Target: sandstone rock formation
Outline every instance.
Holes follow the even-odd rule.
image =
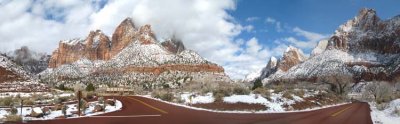
[[[194,51],[185,49],[183,42],[174,37],[162,43],[158,42],[150,25],[144,25],[137,29],[130,18],[126,18],[115,30],[110,41],[107,36],[100,31],[91,32],[85,40],[78,39],[61,41],[58,49],[54,51],[49,64],[50,68],[40,74],[43,80],[50,82],[69,81],[88,81],[98,83],[117,83],[129,84],[134,83],[141,84],[151,82],[155,82],[161,85],[168,82],[172,85],[177,85],[177,80],[186,79],[182,82],[188,82],[187,78],[197,82],[206,81],[230,81],[229,77],[226,76],[222,67],[208,61],[203,58]]]
[[[284,53],[282,58],[279,62],[277,66],[277,68],[285,72],[291,68],[292,67],[300,63],[306,59],[306,58],[301,50],[297,48],[291,46],[290,45]]]
[[[283,56],[283,60],[291,60],[288,62],[278,62],[284,64],[284,66],[278,64],[278,70],[274,73],[266,77],[261,77],[264,83],[281,81],[284,80],[293,82],[302,81],[308,81],[315,82],[318,78],[326,76],[332,76],[333,73],[344,75],[351,76],[355,82],[365,81],[380,80],[390,81],[400,75],[400,15],[387,20],[380,20],[376,13],[373,9],[362,9],[354,19],[350,20],[339,27],[328,41],[321,41],[313,51],[311,57],[302,62],[296,59],[288,59],[288,57]],[[287,55],[297,56],[293,52]]]
[[[65,64],[69,64],[74,62],[82,58],[86,58],[90,60],[109,60],[111,57],[111,42],[107,36],[103,34],[100,30],[96,30],[98,31],[91,31],[87,37],[87,38],[83,40],[81,39],[77,39],[62,41],[59,44],[59,48],[58,48],[53,52],[49,62],[49,67],[51,68],[55,68]]]

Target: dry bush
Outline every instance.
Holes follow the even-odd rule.
[[[268,98],[266,99],[270,99],[271,95],[271,91],[270,93],[269,89],[263,88],[257,88],[254,90],[253,91],[254,94],[259,94],[263,97]]]
[[[217,94],[213,94],[214,100],[216,102],[223,102],[223,97],[224,99],[225,95],[221,93],[215,93]]]
[[[190,82],[183,84],[182,88],[181,90],[185,92],[195,92],[205,94],[210,92],[217,87],[218,87],[219,84],[214,82],[200,82],[190,81]]]
[[[400,116],[400,106],[396,106],[392,113],[393,114],[397,116]]]
[[[14,101],[12,97],[6,97],[1,99],[0,100],[0,106],[12,106],[14,103]]]
[[[240,95],[248,95],[250,92],[250,90],[244,86],[236,85],[235,85],[233,89],[233,94]]]
[[[283,97],[289,99],[293,99],[292,92],[291,90],[288,90],[284,92],[282,96]]]
[[[389,104],[387,103],[379,103],[381,104],[377,104],[376,107],[377,109],[381,111],[385,109],[386,109]]]
[[[272,89],[274,89],[274,93],[278,93],[284,91],[285,90],[284,85],[280,84],[276,85],[274,85],[273,84]]]
[[[303,89],[298,89],[300,90],[295,90],[294,89],[293,94],[302,98],[304,97],[305,93]]]
[[[362,95],[363,97],[363,99],[370,100],[372,99],[369,97],[373,97],[373,100],[377,103],[379,104],[384,102],[388,102],[392,100],[393,91],[393,87],[388,83],[386,82],[382,82],[383,81],[379,82],[372,82],[368,84],[365,86],[365,90]]]
[[[18,111],[16,107],[12,107],[10,111],[11,114],[14,115],[18,113]]]
[[[152,94],[151,95],[152,97],[160,99],[166,101],[172,101],[174,98],[174,94],[170,92],[163,90],[153,90]]]
[[[5,121],[8,122],[22,122],[22,117],[19,115],[5,115]]]
[[[30,99],[27,99],[23,101],[23,104],[26,105],[34,105],[34,101]]]

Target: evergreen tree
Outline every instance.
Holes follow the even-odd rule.
[[[86,88],[86,91],[94,91],[95,89],[94,85],[91,83],[89,83]]]
[[[262,85],[261,78],[260,80],[259,78],[255,80],[253,85],[252,90],[254,90],[260,87],[262,87]]]

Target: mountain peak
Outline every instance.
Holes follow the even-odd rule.
[[[360,27],[362,29],[367,30],[373,28],[375,28],[380,20],[376,13],[377,12],[373,9],[364,8],[362,9],[361,9],[359,13],[356,17],[355,22],[356,26]]]
[[[185,50],[186,49],[183,43],[180,39],[177,39],[174,35],[172,38],[165,41],[161,43],[164,48],[165,48],[169,51],[176,54],[181,52]]]
[[[282,59],[279,61],[277,66],[279,70],[286,71],[290,69],[290,68],[300,63],[305,60],[306,60],[306,58],[303,52],[299,49],[295,47],[291,46],[289,46],[286,50],[284,54],[283,55]]]
[[[135,28],[135,26],[133,22],[132,18],[128,17],[122,21],[118,27],[121,27],[119,26],[124,27],[130,27]]]

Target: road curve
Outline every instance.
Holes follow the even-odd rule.
[[[230,113],[219,113],[197,110],[190,109],[183,107],[173,105],[147,98],[138,96],[126,96],[122,97],[114,97],[122,102],[123,106],[122,110],[91,117],[76,118],[40,121],[31,121],[27,124],[134,124],[209,124],[372,124],[369,106],[368,104],[359,102],[312,111],[304,112],[282,113],[253,114],[249,113],[248,114]]]

